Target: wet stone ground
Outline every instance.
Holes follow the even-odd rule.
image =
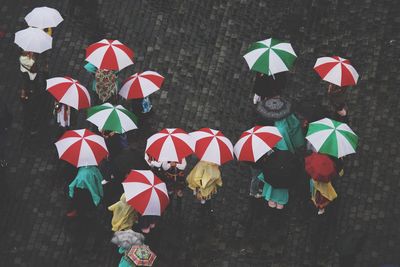
[[[189,131],[204,127],[219,129],[234,142],[252,124],[253,108],[251,90],[255,73],[250,73],[242,56],[249,43],[272,36],[290,41],[298,55],[294,71],[290,75],[285,95],[297,104],[326,103],[326,86],[312,70],[316,57],[329,55],[348,57],[361,75],[358,85],[349,92],[350,126],[361,137],[357,153],[346,158],[346,175],[334,182],[339,196],[323,216],[317,216],[308,201],[308,195],[299,189],[291,190],[288,207],[281,213],[268,209],[264,202],[248,199],[249,171],[247,165],[231,162],[222,167],[224,185],[213,202],[213,214],[205,216],[188,190],[185,194],[181,215],[170,208],[147,241],[158,256],[156,266],[311,266],[339,266],[338,248],[345,237],[355,233],[363,233],[366,238],[357,250],[356,266],[379,266],[385,263],[400,264],[399,197],[400,184],[399,91],[400,6],[397,1],[303,0],[260,1],[240,0],[186,0],[91,1],[87,7],[84,1],[42,1],[0,0],[0,68],[1,72],[0,99],[13,111],[14,119],[7,136],[6,151],[9,167],[1,176],[0,201],[0,266],[117,266],[120,256],[111,242],[110,215],[103,204],[92,215],[91,221],[83,223],[66,219],[67,200],[66,185],[72,175],[58,159],[54,145],[57,131],[51,113],[51,99],[43,90],[40,107],[42,114],[39,134],[31,137],[22,126],[23,113],[17,92],[20,86],[18,61],[19,49],[13,42],[15,32],[26,27],[23,17],[34,7],[46,5],[59,9],[65,20],[55,29],[53,48],[50,52],[50,77],[70,75],[89,87],[91,76],[83,69],[84,47],[105,37],[118,39],[135,50],[135,65],[122,71],[121,78],[143,70],[155,70],[166,77],[162,90],[153,96],[154,112],[142,121],[140,130],[129,134],[130,146],[136,150],[143,151],[146,137],[165,127],[181,127]],[[74,123],[74,128],[87,127],[82,111]],[[72,15],[69,8],[77,2]],[[192,158],[188,170],[197,160]]]

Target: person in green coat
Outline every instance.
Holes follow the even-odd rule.
[[[67,214],[68,217],[76,217],[79,213],[87,211],[91,203],[87,202],[92,202],[96,206],[98,206],[103,196],[103,188],[101,182],[103,179],[103,177],[99,170],[96,166],[88,166],[84,167],[80,167],[78,171],[77,175],[73,181],[69,185],[69,195],[72,200],[73,209],[69,212]]]

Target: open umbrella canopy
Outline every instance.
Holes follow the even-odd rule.
[[[172,161],[181,162],[182,158],[184,158],[189,155],[193,154],[195,149],[195,140],[188,133],[183,130],[179,128],[165,128],[159,132],[149,137],[147,141],[146,148],[145,152],[149,155],[153,157],[158,161]]]
[[[334,162],[327,155],[316,153],[315,152],[305,158],[305,168],[306,172],[310,175],[312,179],[317,181],[324,182],[328,182],[332,179],[335,174],[336,176],[336,170]]]
[[[290,43],[283,42],[273,38],[268,39],[264,40],[253,43],[248,49],[244,57],[250,69],[259,72],[269,75],[273,75],[280,72],[288,71],[292,66],[297,56],[296,55]]]
[[[167,189],[165,183],[161,181],[161,179],[154,175],[153,171],[147,170],[132,170],[125,179],[122,184],[124,189],[125,194],[127,203],[133,207],[138,212],[143,215],[151,215],[160,216],[167,206],[169,202],[169,199]]]
[[[52,37],[50,36],[42,30],[41,29],[29,27],[23,30],[21,30],[15,33],[15,37],[14,42],[15,43],[25,51],[27,51],[37,53],[41,53],[47,50],[52,48]]]
[[[58,152],[59,158],[64,160],[68,162],[77,167],[86,166],[97,165],[108,155],[108,151],[104,140],[101,136],[97,135],[86,129],[82,129],[78,130],[74,130],[66,131],[61,137],[55,144]]]
[[[195,148],[195,153],[198,158],[203,161],[211,162],[216,164],[221,165],[233,159],[233,146],[229,139],[224,136],[221,131],[216,130],[208,128],[202,128],[197,131],[195,131],[188,134],[194,138],[196,143]]]
[[[54,96],[58,102],[59,102],[72,107],[78,110],[79,109],[90,107],[90,95],[86,88],[76,80],[69,77],[54,77],[56,78],[46,79],[46,90]]]
[[[336,85],[341,86],[349,86],[357,84],[358,79],[359,75],[348,59],[345,59],[338,56],[331,57],[324,57],[318,58],[314,66],[314,69],[319,75],[322,79]]]
[[[45,7],[40,7],[34,8],[31,12],[26,15],[25,20],[29,26],[34,27],[36,27],[42,29],[50,27],[55,27],[60,23],[64,20],[63,19],[59,12],[56,9],[47,7],[43,6]]]
[[[296,183],[296,179],[298,179],[299,170],[299,162],[295,155],[289,151],[285,150],[275,150],[266,160],[264,164],[263,169],[264,177],[265,181],[275,188],[289,188]]]
[[[315,149],[317,152],[331,155],[335,157],[340,158],[349,154],[355,153],[358,141],[358,137],[351,129],[347,124],[332,120],[328,118],[326,118],[310,123],[306,137],[306,138]]]
[[[272,126],[256,126],[252,128],[242,133],[242,134],[237,142],[234,147],[234,152],[236,156],[239,161],[246,161],[255,162],[259,159],[274,147],[282,138],[281,134],[277,128]]]
[[[115,70],[120,70],[128,66],[133,64],[133,58],[134,54],[132,50],[117,40],[110,40],[105,39],[93,44],[86,48],[86,60],[95,66],[100,69]]]
[[[156,72],[152,71],[145,71],[141,73],[137,73],[129,77],[124,83],[122,87],[119,92],[122,97],[126,99],[140,99],[145,97],[151,94],[160,89],[161,86],[165,78]]]
[[[89,108],[87,112],[88,116],[87,120],[91,122],[97,126],[102,130],[106,130],[113,131],[119,133],[124,133],[133,129],[137,129],[137,119],[135,115],[120,105],[114,106],[109,103],[105,103],[101,105]]]
[[[151,251],[149,247],[145,245],[135,245],[137,246],[132,246],[132,247],[127,254],[128,257],[133,261],[136,266],[152,266],[156,258],[156,254],[155,253]]]

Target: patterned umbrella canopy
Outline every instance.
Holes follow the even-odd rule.
[[[104,104],[90,108],[87,110],[88,116],[87,120],[91,122],[103,130],[114,131],[118,133],[124,133],[133,129],[137,129],[137,119],[135,115],[120,105],[114,106],[109,103],[104,103]]]
[[[193,153],[195,149],[195,140],[188,134],[183,130],[179,128],[166,128],[148,138],[146,146],[146,153],[153,157],[158,161],[175,161],[179,162],[185,157]]]
[[[354,153],[357,146],[358,141],[358,137],[351,129],[347,124],[332,120],[328,118],[325,118],[311,123],[310,122],[306,138],[316,150],[317,152],[331,155],[335,157],[340,158],[346,155]]]
[[[124,83],[119,93],[123,97],[126,99],[138,99],[143,98],[151,94],[160,89],[161,86],[165,78],[156,72],[152,71],[146,71],[141,73],[137,73],[129,77]]]
[[[133,58],[134,54],[132,50],[117,40],[110,40],[105,39],[93,44],[86,48],[86,60],[95,66],[100,69],[115,70],[120,70],[128,66],[133,64]]]
[[[246,161],[255,162],[273,148],[282,138],[281,134],[277,128],[272,126],[256,126],[244,132],[243,132],[240,138],[234,147],[234,152],[236,156],[239,161]]]
[[[249,48],[244,56],[245,59],[250,69],[259,72],[269,75],[273,75],[280,72],[288,71],[292,66],[297,56],[296,55],[290,43],[286,43],[273,38],[268,39],[264,40],[253,43]]]
[[[101,136],[97,135],[86,129],[82,129],[78,130],[74,130],[66,131],[61,137],[55,144],[58,152],[59,158],[64,160],[68,162],[77,167],[85,166],[98,165],[102,159],[103,159],[108,155],[108,151],[104,140]]]
[[[128,257],[133,261],[136,266],[152,266],[156,258],[156,257],[155,253],[151,251],[149,247],[145,245],[135,245],[137,246],[132,246],[132,247],[127,254]]]
[[[74,108],[78,110],[79,109],[90,107],[90,95],[86,88],[77,81],[69,77],[54,77],[56,78],[46,79],[46,90],[52,94],[56,98],[58,102],[65,104]]]
[[[324,57],[318,58],[315,64],[314,69],[320,76],[324,80],[339,86],[349,86],[354,85],[358,82],[359,75],[348,59],[346,59],[336,56],[331,57]]]
[[[160,180],[152,171],[146,170],[132,170],[125,179],[122,184],[124,189],[125,194],[127,203],[133,207],[138,212],[143,215],[151,215],[160,216],[167,206],[169,202],[169,199],[167,189],[165,183]]]
[[[233,146],[229,139],[224,136],[221,131],[216,130],[208,128],[202,128],[197,131],[189,133],[196,141],[195,149],[195,153],[198,158],[203,161],[206,161],[221,165],[233,159]]]

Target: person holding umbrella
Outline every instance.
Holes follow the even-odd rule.
[[[298,149],[304,146],[304,137],[301,126],[300,122],[295,115],[291,110],[291,104],[286,98],[279,96],[275,96],[275,97],[261,101],[257,106],[256,110],[259,116],[256,121],[257,124],[262,125],[271,125],[277,127],[279,131],[283,138],[276,144],[276,148],[280,150],[288,150],[293,153]]]
[[[287,77],[285,72],[281,72],[272,76],[269,76],[263,73],[257,73],[253,89],[254,96],[253,98],[253,102],[256,106],[260,101],[282,94],[281,93],[286,84]]]
[[[336,198],[337,198],[337,194],[334,189],[330,181],[334,177],[338,175],[336,170],[335,165],[328,155],[319,154],[315,152],[305,158],[305,169],[307,173],[311,178],[310,181],[310,185],[311,199],[315,206],[318,210],[318,215],[324,214],[326,206]]]
[[[170,201],[172,200],[175,195],[177,202],[177,208],[179,212],[181,210],[183,193],[186,184],[185,179],[185,175],[184,171],[187,164],[184,157],[181,162],[171,161],[166,162],[162,162],[163,176],[163,180],[166,184]]]
[[[262,195],[268,203],[268,206],[272,208],[283,209],[288,202],[289,198],[289,188],[293,186],[296,182],[296,178],[299,172],[299,162],[295,156],[290,151],[284,150],[279,150],[275,148],[273,153],[267,158],[263,166],[263,171],[258,177],[264,184]]]
[[[330,57],[324,57],[318,58],[314,66],[314,69],[323,80],[329,82],[328,89],[328,93],[329,103],[333,112],[333,119],[346,123],[348,122],[348,110],[346,104],[346,88],[350,86],[356,85],[359,77],[359,75],[355,69],[351,64],[349,60],[338,56],[332,56]]]
[[[209,211],[209,212],[213,212],[210,201],[213,196],[217,193],[217,188],[223,186],[222,180],[221,173],[217,164],[205,161],[199,161],[191,171],[186,179],[189,188],[193,191],[193,195],[199,200],[203,207]]]

